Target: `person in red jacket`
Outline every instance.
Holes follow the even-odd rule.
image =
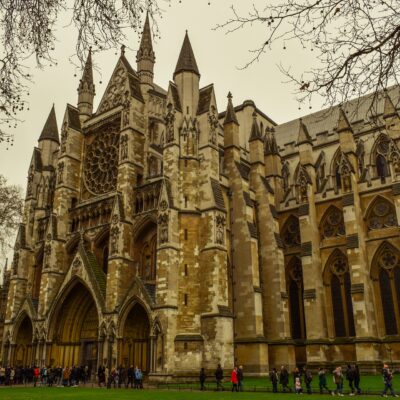
[[[39,376],[40,372],[38,367],[36,365],[33,370],[34,386],[35,387],[36,387],[37,383],[39,379]]]
[[[237,367],[235,366],[231,374],[232,392],[234,392],[234,391],[238,392],[238,380],[237,371]]]

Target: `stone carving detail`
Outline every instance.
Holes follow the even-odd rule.
[[[32,164],[29,170],[28,180],[27,191],[27,195],[30,196],[32,195],[33,189],[34,170],[33,165]]]
[[[213,144],[217,144],[218,131],[217,131],[219,123],[218,120],[216,113],[216,108],[212,105],[209,113],[208,113],[209,133],[209,141]]]
[[[346,257],[342,254],[337,254],[335,258],[333,259],[331,263],[331,267],[332,273],[338,276],[341,276],[348,272],[348,262]]]
[[[360,173],[360,175],[363,171],[365,167],[365,160],[364,162],[365,156],[365,150],[364,141],[361,139],[359,139],[357,143],[356,152],[356,153],[358,160],[358,165]]]
[[[371,209],[368,215],[367,219],[367,223],[370,230],[380,229],[390,227],[396,226],[398,225],[395,208],[394,208],[393,204],[383,198],[379,198],[374,204]]]
[[[118,243],[120,230],[119,231],[119,227],[116,225],[115,224],[112,228],[110,234],[111,232],[110,248],[110,252],[111,254],[115,254],[118,253],[119,249]]]
[[[168,222],[169,218],[167,213],[163,213],[165,214],[160,214],[158,218],[159,230],[159,238],[160,244],[167,243],[169,234],[168,233]]]
[[[226,221],[225,216],[221,215],[217,215],[216,218],[216,235],[215,240],[217,244],[224,245],[225,243],[225,227]]]
[[[297,217],[291,216],[286,223],[282,233],[282,237],[285,247],[290,248],[298,246],[300,246],[301,242],[300,233],[299,221]]]
[[[347,157],[342,153],[339,164],[339,171],[342,181],[342,185],[344,192],[348,192],[351,191],[352,187],[351,180],[352,167]]]
[[[80,259],[76,258],[73,262],[72,267],[72,271],[71,269],[72,274],[77,274],[79,270],[81,267],[81,263]]]
[[[131,106],[129,93],[127,90],[124,94],[123,106],[122,119],[122,128],[124,128],[128,126],[130,121],[130,104]]]
[[[311,180],[305,168],[300,164],[299,165],[297,176],[296,183],[298,187],[298,192],[299,200],[302,204],[308,201],[308,186],[311,182]]]
[[[125,84],[127,76],[124,68],[120,67],[115,73],[114,78],[107,90],[106,96],[101,105],[98,112],[104,112],[119,105],[123,103],[123,96],[125,89]]]
[[[62,184],[63,182],[64,165],[64,162],[60,162],[58,165],[58,174],[57,181],[58,179],[58,184]]]
[[[128,158],[128,135],[126,134],[124,135],[122,135],[120,141],[120,148],[121,160],[124,160]]]
[[[65,153],[66,151],[66,142],[68,137],[67,126],[67,122],[65,121],[63,125],[63,127],[61,133],[61,143],[60,150],[61,148],[61,153]]]
[[[167,113],[165,117],[166,131],[166,135],[165,139],[166,143],[171,143],[174,139],[174,128],[175,116],[175,112],[171,103],[169,103],[167,107],[168,112]]]
[[[301,284],[303,279],[302,268],[301,260],[300,259],[296,257],[295,261],[291,264],[289,272],[292,279],[294,281],[299,284]]]
[[[396,267],[399,263],[399,256],[388,247],[381,252],[381,253],[378,261],[380,266],[385,269],[390,270]]]
[[[94,194],[103,194],[116,189],[118,166],[119,137],[117,125],[112,124],[108,124],[102,131],[98,132],[91,143],[87,145],[86,152],[86,156],[84,164],[84,177],[87,188]]]
[[[341,236],[345,236],[345,227],[343,217],[343,215],[341,211],[335,207],[331,207],[326,213],[321,223],[321,234],[323,238],[328,238]]]

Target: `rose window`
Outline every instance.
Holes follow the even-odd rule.
[[[336,208],[331,208],[327,213],[325,217],[322,222],[322,237],[327,238],[341,236],[345,236],[345,229],[342,211]]]
[[[299,222],[297,218],[291,217],[286,226],[284,230],[282,235],[285,246],[289,248],[292,247],[299,246],[301,243],[300,233]]]
[[[383,252],[379,258],[379,262],[382,267],[386,269],[391,269],[397,266],[398,264],[398,255],[389,250],[388,250],[383,251]]]
[[[119,133],[116,127],[111,125],[101,132],[97,133],[92,142],[86,146],[86,154],[84,166],[84,177],[87,188],[94,194],[103,194],[116,189],[118,166]]]
[[[397,219],[394,207],[389,201],[383,199],[379,199],[372,208],[368,216],[367,220],[368,222],[368,226],[370,230],[381,229],[383,228],[397,226]]]
[[[339,275],[344,275],[347,271],[348,270],[348,266],[347,259],[343,256],[339,256],[341,257],[337,257],[332,263],[332,272],[336,275],[341,276]]]

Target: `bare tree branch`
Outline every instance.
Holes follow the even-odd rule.
[[[57,63],[53,56],[56,44],[55,27],[61,12],[68,12],[71,17],[71,23],[75,28],[78,34],[76,45],[76,56],[82,67],[90,46],[93,52],[106,50],[119,47],[125,39],[125,32],[129,29],[140,32],[147,11],[153,20],[161,14],[160,3],[169,3],[170,0],[76,0],[72,1],[62,0],[0,0],[0,143],[7,143],[12,145],[12,137],[10,130],[19,122],[18,114],[27,107],[27,99],[32,78],[27,67],[27,61],[34,56],[37,67],[41,68]]]
[[[289,72],[290,68],[281,66],[281,71],[297,86],[297,97],[300,102],[310,102],[313,95],[317,93],[324,97],[327,105],[344,102],[353,97],[359,97],[371,92],[376,93],[393,84],[397,84],[397,78],[400,67],[400,0],[280,0],[276,6],[269,0],[263,9],[253,6],[246,15],[241,15],[232,7],[232,17],[215,27],[230,33],[247,28],[251,28],[258,24],[265,27],[265,36],[260,38],[258,47],[250,51],[251,57],[242,68],[248,68],[274,46],[279,45],[286,49],[286,44],[299,45],[304,49],[315,53],[315,66],[297,76]]]

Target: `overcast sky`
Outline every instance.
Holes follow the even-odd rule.
[[[287,42],[285,50],[279,45],[269,52],[257,63],[244,70],[238,69],[252,57],[248,50],[257,47],[263,40],[263,27],[259,26],[251,29],[241,30],[228,35],[222,30],[213,30],[217,23],[223,23],[231,14],[230,6],[235,5],[240,11],[250,7],[253,2],[238,0],[211,0],[209,5],[209,0],[172,0],[171,7],[166,7],[162,18],[159,22],[161,38],[153,43],[156,56],[155,75],[155,82],[166,89],[172,76],[187,28],[201,75],[201,87],[214,82],[219,112],[226,110],[226,93],[231,90],[235,106],[247,99],[252,99],[260,109],[277,123],[281,123],[311,112],[321,107],[322,102],[314,99],[313,110],[303,106],[300,111],[294,93],[295,89],[280,72],[277,65],[281,63],[299,72],[313,63],[312,53],[299,48],[294,44]],[[64,14],[57,29],[57,42],[55,55],[59,65],[44,70],[32,69],[34,80],[31,90],[29,110],[20,115],[23,121],[15,131],[15,144],[6,152],[4,144],[0,144],[0,173],[6,176],[10,183],[21,185],[25,194],[27,171],[33,150],[53,103],[54,103],[59,127],[63,117],[66,103],[77,104],[77,90],[80,74],[68,59],[74,52],[76,33],[68,24],[68,18]],[[97,69],[94,75],[96,89],[95,110],[119,57],[119,50],[93,56]],[[135,56],[140,39],[136,33],[131,32],[126,43],[126,57],[136,70]],[[266,2],[256,0],[255,3],[262,4]]]

